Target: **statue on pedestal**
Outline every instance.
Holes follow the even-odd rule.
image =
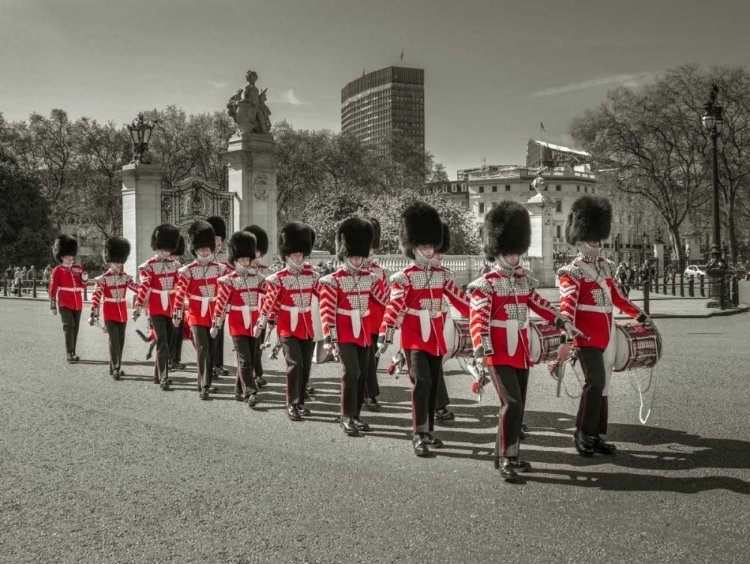
[[[258,77],[257,73],[251,70],[245,75],[248,83],[244,88],[238,89],[234,95],[229,99],[227,106],[227,113],[236,123],[240,137],[248,137],[251,133],[265,134],[270,132],[271,124],[269,117],[272,113],[266,104],[266,88],[262,92],[254,85]]]

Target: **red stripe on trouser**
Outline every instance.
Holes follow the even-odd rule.
[[[240,382],[241,387],[243,396],[247,396],[247,390],[246,388],[242,371],[242,361],[239,352],[239,347],[235,344],[236,353],[238,370],[237,377]]]
[[[498,433],[496,441],[496,449],[495,456],[504,456],[506,450],[504,432],[505,428],[504,423],[504,417],[507,412],[507,403],[502,395],[500,382],[493,365],[490,370],[490,372],[492,379],[502,405],[499,417],[499,424]]]
[[[284,355],[285,361],[287,365],[287,369],[285,373],[286,393],[286,404],[289,405],[290,403],[289,375],[290,369],[289,362],[286,349],[287,347],[282,346],[282,350]],[[281,337],[278,338],[281,339]]]
[[[110,367],[110,374],[111,376],[115,368],[114,364],[113,351],[112,347],[113,345],[113,336],[110,331],[108,338],[109,361]]]
[[[586,404],[588,396],[585,390],[583,390],[581,403],[579,409],[579,413],[577,429],[580,432],[583,428],[585,418],[586,408]],[[590,384],[588,375],[588,371],[584,359],[584,355],[579,352],[578,358],[584,377],[585,382],[584,387],[585,389],[586,384]]]
[[[407,367],[407,372],[409,376],[410,380],[412,384],[412,389],[410,395],[412,406],[413,433],[417,434],[417,427],[416,412],[414,398],[414,393],[416,385],[415,379],[412,373],[411,365],[411,361],[410,354],[404,349],[404,355]]]
[[[197,357],[198,389],[199,387],[199,392],[202,388],[203,377],[201,369],[200,354],[200,345],[198,341],[197,331],[193,331],[193,342]],[[157,367],[158,365],[158,353],[157,355]]]

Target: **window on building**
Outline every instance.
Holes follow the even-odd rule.
[[[466,184],[462,184],[461,188],[462,192],[466,192],[467,190],[467,186]]]
[[[478,207],[479,214],[484,214],[485,209],[485,205],[484,203],[480,203],[479,202]]]
[[[497,192],[497,186],[492,186],[492,191],[493,193]]]
[[[580,185],[577,185],[576,188],[577,188],[577,192],[580,192]]]
[[[596,188],[592,187],[591,192],[593,194],[595,193],[595,189]]]
[[[455,193],[456,192],[458,191],[458,186],[454,184],[454,185],[451,186],[451,192]]]
[[[557,200],[556,203],[556,213],[561,213],[562,211],[562,200]]]
[[[479,186],[478,188],[478,192],[480,193],[484,193],[484,188],[483,186]]]
[[[511,190],[511,185],[505,185],[505,190],[506,192],[510,192]]]
[[[588,193],[588,187],[584,187],[585,194],[586,193]]]
[[[560,239],[562,235],[561,234],[561,227],[562,226],[558,225],[556,227],[556,238]]]
[[[562,185],[556,185],[556,191],[559,192],[560,192],[562,187],[560,186]]]

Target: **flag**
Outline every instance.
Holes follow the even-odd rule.
[[[404,54],[403,47],[401,52],[400,59],[401,60],[403,61]]]
[[[546,133],[546,130],[543,124],[544,123],[540,121],[540,127],[541,131],[542,131]]]

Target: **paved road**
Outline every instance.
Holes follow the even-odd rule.
[[[281,363],[270,363],[270,386],[263,391],[261,408],[253,411],[231,399],[229,378],[221,381],[223,392],[208,402],[198,401],[194,369],[176,375],[174,391],[163,392],[151,383],[151,365],[143,361],[147,348],[129,326],[124,381],[114,382],[107,375],[104,335],[97,328],[83,327],[78,353],[85,360],[74,366],[65,364],[60,323],[41,302],[0,300],[0,408],[3,430],[0,442],[0,562],[493,562],[516,559],[525,562],[746,562],[750,523],[750,386],[747,374],[749,316],[660,322],[667,353],[658,370],[655,408],[647,427],[637,423],[638,398],[627,376],[619,376],[613,386],[610,438],[622,449],[616,457],[584,459],[575,455],[570,438],[575,399],[555,397],[554,384],[541,368],[534,369],[527,418],[531,431],[523,453],[535,466],[524,485],[506,485],[489,466],[498,402],[491,392],[479,407],[469,392],[469,381],[449,364],[449,388],[458,418],[439,430],[448,447],[430,460],[411,455],[409,394],[404,382],[382,374],[384,410],[366,417],[376,431],[363,438],[346,438],[335,421],[339,403],[337,366],[314,367],[313,420],[293,424],[284,414]]]

